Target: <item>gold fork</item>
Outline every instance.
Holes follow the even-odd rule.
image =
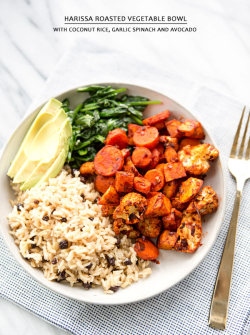
[[[238,141],[246,107],[244,107],[232,147],[228,164],[229,170],[236,180],[236,196],[231,220],[220,265],[218,272],[210,308],[209,325],[211,327],[224,330],[226,326],[227,314],[229,301],[231,280],[233,267],[234,254],[238,217],[243,188],[246,180],[250,177],[250,139],[248,139],[247,147],[244,155],[244,150],[249,120],[249,114],[238,153],[237,150]]]

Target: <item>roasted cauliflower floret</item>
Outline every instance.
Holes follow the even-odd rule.
[[[213,189],[213,188],[209,186],[206,186],[202,188],[202,189],[195,198],[189,205],[186,211],[191,213],[199,211],[198,212],[202,215],[204,215],[212,213],[217,210],[218,206],[218,197],[216,193]]]
[[[144,213],[147,207],[147,202],[146,198],[141,195],[141,194],[133,192],[126,194],[122,199],[119,206],[118,207],[115,211],[112,218],[116,219],[121,218],[126,221],[127,224],[134,224],[138,222],[142,219]]]
[[[116,207],[115,205],[102,205],[101,208],[102,216],[105,217],[109,217],[107,216],[113,215],[114,209],[115,211]]]
[[[175,248],[177,251],[189,253],[193,253],[200,245],[202,232],[201,219],[200,215],[197,213],[189,213],[185,211],[183,214],[183,217],[180,225],[177,230],[178,239]]]
[[[210,165],[208,161],[211,161],[217,158],[219,154],[218,150],[213,146],[207,143],[206,144],[202,144],[194,146],[186,145],[188,146],[183,147],[183,149],[178,152],[178,157],[179,159],[182,163],[185,169],[189,174],[196,175],[201,175],[206,173],[210,167]]]
[[[134,229],[135,228],[131,225],[126,224],[123,219],[117,219],[113,221],[113,229],[116,235],[117,235],[121,234],[126,235],[130,238],[135,238],[139,237],[140,233]]]
[[[161,231],[162,223],[160,219],[152,217],[153,218],[145,218],[145,219],[138,222],[137,225],[138,230],[145,236],[151,238],[157,238]]]

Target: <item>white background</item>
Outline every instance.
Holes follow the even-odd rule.
[[[123,1],[107,0],[0,0],[0,99],[1,103],[0,116],[0,148],[26,111],[30,103],[41,91],[44,83],[63,54],[77,37],[86,37],[86,43],[90,40],[101,41],[109,45],[114,45],[122,50],[176,73],[235,98],[244,103],[250,105],[250,23],[249,19],[250,7],[250,0],[211,0],[207,1],[193,0],[156,0],[129,0]],[[189,25],[198,27],[196,33],[97,33],[54,33],[52,27],[63,25],[65,15],[186,15]],[[16,306],[0,299],[0,334],[35,334],[60,334],[64,333]],[[106,50],[100,50],[99,57]]]

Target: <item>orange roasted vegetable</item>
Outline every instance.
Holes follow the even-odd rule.
[[[203,180],[196,178],[191,177],[186,180],[182,182],[179,190],[180,198],[180,202],[184,203],[188,202],[196,196],[199,192],[203,184]]]
[[[186,176],[186,172],[181,162],[172,162],[174,163],[169,163],[165,164],[164,169],[164,173],[166,183],[167,182],[177,179],[182,178]]]
[[[178,191],[177,193],[172,199],[171,197],[171,201],[172,207],[173,207],[179,210],[180,211],[182,211],[186,209],[189,203],[184,203],[180,201],[180,194]]]
[[[143,124],[146,126],[157,126],[155,125],[164,122],[170,116],[170,112],[167,110],[164,111],[159,113],[153,116],[143,120]],[[163,128],[159,128],[159,129],[163,129],[164,127],[163,125]]]
[[[107,146],[103,147],[96,155],[94,161],[94,166],[97,173],[103,176],[114,176],[116,172],[122,169],[124,163],[124,159],[122,154],[120,150],[116,147],[107,145]]]
[[[164,216],[168,215],[171,211],[171,203],[169,199],[164,195],[161,193],[159,193],[149,198],[148,199],[148,205],[145,213],[145,217],[153,217]]]
[[[202,233],[201,218],[199,214],[197,213],[188,213],[184,212],[180,227],[179,225],[178,230],[177,228],[178,240],[174,248],[178,251],[189,253],[192,253],[200,246]]]
[[[179,150],[180,150],[187,145],[194,146],[201,144],[200,140],[191,138],[186,138],[182,139],[179,146]]]
[[[165,158],[168,164],[169,163],[170,163],[178,161],[178,155],[174,148],[170,146],[167,146],[164,153]]]
[[[187,212],[197,212],[197,211],[202,215],[210,214],[217,210],[218,206],[218,197],[216,193],[213,189],[213,188],[209,186],[206,186],[202,188],[202,189],[199,193],[189,205],[186,211]]]
[[[205,135],[203,129],[201,125],[198,121],[192,120],[187,120],[183,122],[178,126],[178,130],[183,136],[196,139],[204,139],[205,137]]]
[[[116,235],[123,234],[123,235],[127,235],[129,238],[134,239],[138,237],[139,237],[140,233],[134,229],[134,227],[125,223],[124,220],[120,219],[117,219],[113,221],[113,229]]]
[[[124,159],[130,156],[130,149],[125,148],[121,150],[122,155]]]
[[[206,143],[204,144],[200,144],[196,146],[192,146],[188,145],[178,152],[178,157],[187,172],[193,175],[201,175],[206,173],[210,167],[210,165],[208,161],[211,161],[217,158],[219,154],[218,150],[212,145]]]
[[[175,245],[177,241],[178,235],[176,232],[173,232],[168,230],[164,230],[159,237],[157,243],[158,248],[160,249],[171,250],[175,248]]]
[[[115,178],[115,188],[117,192],[121,193],[125,193],[130,192],[133,190],[134,174],[129,172],[121,171],[117,171]]]
[[[94,182],[96,190],[101,193],[105,193],[109,187],[110,185],[115,186],[115,178],[113,177],[106,177],[99,175],[97,175]]]
[[[114,211],[116,207],[116,205],[102,205],[101,208],[102,215],[103,217],[107,217],[111,215],[113,215]]]
[[[125,131],[122,129],[118,128],[111,131],[109,131],[108,135],[105,141],[105,144],[108,145],[117,146],[119,149],[123,149],[127,147],[128,145],[128,138]]]
[[[179,226],[181,222],[182,217],[182,213],[176,209],[174,208],[172,208],[171,211],[171,213],[166,216],[162,217],[162,221],[163,223],[164,229],[172,231],[176,231],[176,230]]]
[[[167,198],[171,199],[176,193],[178,189],[179,185],[179,180],[172,180],[172,181],[165,183],[165,185],[162,192],[163,192],[163,194],[167,196]]]
[[[162,135],[161,137],[160,135],[159,141],[165,145],[165,146],[169,146],[173,147],[177,152],[179,147],[178,142],[178,138],[176,138],[169,136]]]
[[[151,188],[151,182],[146,179],[143,177],[135,177],[134,180],[134,186],[135,190],[141,193],[142,193],[146,194],[150,192]]]
[[[164,169],[165,163],[162,163],[158,164],[155,168],[155,169],[160,170],[164,175]]]
[[[141,176],[137,169],[136,168],[133,162],[132,161],[131,157],[127,157],[125,161],[125,166],[124,164],[123,170],[129,172],[133,173],[136,176]]]
[[[165,149],[163,143],[159,143],[156,147],[155,149],[157,149],[159,153],[159,162],[161,162],[165,161],[164,151]]]
[[[164,175],[162,173],[159,169],[154,169],[147,171],[147,172],[144,177],[151,182],[151,190],[152,192],[156,192],[162,189],[164,185],[165,181],[164,179]]]
[[[149,240],[141,238],[139,238],[136,242],[134,246],[134,250],[136,251],[138,257],[145,260],[152,260],[150,261],[157,259],[157,258],[159,255],[159,251],[157,247]]]
[[[80,168],[80,171],[81,175],[88,175],[88,174],[92,175],[96,173],[95,171],[94,162],[85,162],[87,163],[83,163]]]
[[[140,194],[135,192],[131,192],[131,193],[126,194],[122,199],[120,203],[119,210],[115,210],[113,217],[114,219],[118,218],[122,218],[123,219],[129,224],[133,224],[142,219],[145,211],[147,207],[147,199],[143,196]]]
[[[174,119],[172,120],[171,120],[165,123],[165,125],[171,137],[175,137],[176,138],[182,137],[182,132],[181,134],[178,130],[178,128],[181,124],[182,123],[178,120]]]
[[[139,129],[134,133],[133,138],[134,144],[139,147],[145,147],[151,149],[155,148],[158,145],[159,141],[159,134],[158,129],[154,127],[145,126],[140,129]]]
[[[152,154],[150,150],[148,148],[144,147],[136,147],[132,154],[132,160],[135,166],[139,168],[145,168],[150,165],[152,158]]]
[[[100,205],[118,205],[120,200],[117,192],[113,186],[111,185],[105,193],[103,194],[98,203]]]
[[[136,124],[128,124],[128,144],[130,145],[134,145],[133,138],[134,133],[139,129],[142,127]]]
[[[146,195],[147,197],[147,199],[149,199],[156,195],[158,195],[162,192],[150,192]]]
[[[155,123],[153,126],[159,130],[165,129],[165,122],[164,121],[160,121],[160,122]]]
[[[137,224],[137,227],[138,229],[141,233],[143,235],[150,238],[157,238],[161,231],[162,223],[160,219],[159,218],[155,218],[151,217],[153,218],[145,218],[144,220],[140,220]]]
[[[158,149],[156,148],[155,148],[151,151],[152,155],[151,162],[149,166],[147,167],[150,169],[154,169],[156,167],[160,160],[160,153]]]

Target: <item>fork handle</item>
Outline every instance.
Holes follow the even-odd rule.
[[[227,314],[230,292],[230,288],[233,268],[234,254],[236,235],[237,226],[241,197],[242,194],[240,190],[237,190],[232,216],[228,232],[220,265],[218,272],[213,294],[210,310],[209,322],[209,326],[219,329],[225,330],[226,325]]]

